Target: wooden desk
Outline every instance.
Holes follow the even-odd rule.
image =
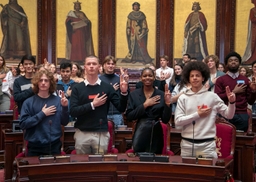
[[[127,130],[115,130],[115,147],[118,149],[119,153],[124,153],[129,149],[132,147],[132,128],[128,128]]]
[[[157,181],[161,182],[168,181],[216,181],[221,182],[225,181],[226,174],[229,170],[229,167],[232,166],[233,160],[231,159],[225,161],[225,166],[215,166],[216,158],[213,165],[184,164],[180,156],[172,156],[168,163],[150,162],[140,162],[138,158],[130,158],[125,154],[118,154],[118,161],[103,161],[89,162],[87,155],[71,155],[70,162],[62,163],[40,164],[39,163],[38,157],[31,157],[15,159],[17,166],[16,171],[19,171],[19,174],[15,175],[13,179],[25,181],[37,181],[41,182],[46,181],[53,181],[57,182],[70,181],[108,181],[119,182],[138,181],[142,182],[153,181]],[[19,165],[19,161],[28,161],[29,165]],[[125,159],[128,161],[119,161],[121,159]]]
[[[254,136],[247,136],[246,133],[237,133],[236,138],[236,143],[234,159],[234,174],[233,174],[235,179],[240,180],[246,182],[252,182],[254,179],[254,156],[256,141],[256,133],[254,133]],[[179,155],[180,143],[181,139],[181,135],[180,130],[178,130],[174,128],[172,128],[171,133],[171,150],[174,151],[178,151],[178,152],[174,154]]]
[[[5,168],[5,179],[11,179],[12,175],[13,167],[13,163],[15,156],[21,152],[22,152],[23,142],[23,133],[21,132],[6,132],[5,130],[1,130],[4,137],[5,145],[5,151],[6,149],[5,156],[5,162],[4,160]],[[132,135],[132,131],[130,130],[116,130],[115,138],[116,138],[117,149],[118,149],[120,153],[124,153],[126,151],[127,145],[129,148],[129,141],[131,142]],[[66,127],[64,134],[64,150],[67,154],[71,152],[72,151],[75,144],[73,137],[74,135],[74,129],[70,127]]]
[[[5,140],[5,180],[10,180],[12,176],[13,168],[13,162],[16,155],[22,151],[23,145],[23,132],[7,132],[6,130],[2,130]]]
[[[13,114],[0,114],[0,131],[1,131],[4,129],[10,129],[12,128]],[[4,136],[2,132],[1,132],[0,136],[0,150],[4,150]]]
[[[252,127],[251,125],[252,129],[252,132],[256,132],[256,115],[252,115]]]

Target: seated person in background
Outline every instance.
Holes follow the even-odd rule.
[[[98,75],[100,64],[99,58],[95,56],[90,56],[85,58],[85,62],[84,67],[87,74],[85,81],[78,84],[74,86],[70,99],[70,113],[72,117],[77,117],[75,124],[76,131],[74,135],[76,154],[85,154],[106,153],[107,151],[110,136],[108,132],[108,121],[107,116],[109,109],[110,101],[120,112],[124,112],[126,108],[128,95],[127,88],[128,90],[128,83],[124,81],[124,77],[122,75],[120,78],[120,95],[116,93],[113,87],[109,84],[102,81],[98,78]]]
[[[154,88],[164,91],[166,82],[165,80],[159,80],[155,79],[153,83]],[[143,87],[143,83],[144,82],[140,81],[136,83],[136,89],[141,88]],[[154,65],[148,65],[150,64],[146,65],[146,68],[151,68],[154,72],[155,74],[156,69]]]
[[[215,86],[215,92],[227,105],[228,101],[228,97],[225,93],[224,89],[228,86],[236,96],[236,104],[235,102],[236,107],[235,114],[233,118],[229,118],[229,122],[230,122],[234,125],[235,125],[237,130],[247,131],[248,129],[248,120],[249,116],[247,112],[247,104],[248,104],[252,105],[255,101],[256,97],[256,87],[255,78],[251,83],[248,78],[239,74],[239,67],[241,63],[241,57],[238,53],[234,52],[230,52],[226,57],[225,60],[225,64],[228,71],[227,74],[222,76],[217,79]]]
[[[20,121],[20,125],[21,129],[25,130],[24,138],[28,143],[28,156],[36,156],[43,155],[60,154],[61,150],[62,143],[60,140],[62,133],[61,125],[68,125],[68,101],[65,97],[63,92],[61,98],[57,96],[53,95],[56,85],[53,74],[46,70],[42,70],[35,74],[35,75],[31,81],[33,85],[33,91],[35,95],[27,99],[23,104],[21,111]]]
[[[201,62],[190,62],[184,67],[183,74],[183,79],[187,82],[191,84],[191,88],[179,97],[176,108],[175,113],[175,126],[182,127],[181,135],[182,139],[180,146],[181,146],[181,156],[196,156],[201,155],[204,157],[208,157],[217,158],[216,147],[215,143],[216,129],[215,122],[217,113],[219,113],[227,118],[232,118],[234,114],[235,110],[235,102],[236,98],[234,93],[230,91],[228,86],[225,88],[227,97],[229,102],[228,106],[219,98],[217,94],[208,91],[204,86],[210,75],[209,69],[205,63]]]
[[[171,94],[166,83],[165,88],[165,92],[162,91],[153,87],[153,83],[155,79],[155,74],[153,70],[149,68],[144,68],[141,73],[141,80],[143,84],[143,87],[135,90],[130,94],[128,100],[128,104],[126,112],[127,120],[137,120],[137,122],[134,135],[133,136],[132,144],[134,152],[150,152],[158,154],[162,154],[163,142],[163,134],[161,126],[159,119],[161,119],[163,123],[168,123],[170,119],[171,115],[171,105],[170,107]]]

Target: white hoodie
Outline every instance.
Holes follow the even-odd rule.
[[[216,128],[215,123],[217,112],[223,116],[228,119],[232,119],[234,115],[235,111],[235,104],[229,104],[228,106],[220,99],[218,95],[205,89],[205,87],[202,87],[201,90],[196,93],[191,90],[191,89],[186,92],[179,97],[176,108],[175,113],[175,125],[177,128],[182,127],[182,131],[181,133],[182,137],[192,139],[193,137],[193,126],[192,122],[195,121],[194,132],[194,139],[203,139],[214,138],[216,135]],[[203,105],[212,108],[211,112],[208,116],[204,117],[200,117],[197,111],[199,106]]]

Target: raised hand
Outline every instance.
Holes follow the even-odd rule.
[[[49,107],[47,107],[46,103],[42,109],[42,113],[43,111],[46,116],[54,115],[56,111],[56,107],[54,105]]]
[[[250,86],[251,90],[256,91],[256,85],[255,78],[256,77],[252,76],[252,81],[250,82]]]
[[[65,107],[69,106],[68,105],[68,100],[65,96],[64,92],[62,92],[61,95],[61,105]]]
[[[124,78],[123,79],[127,82],[129,81],[129,77],[128,70],[121,67],[120,68],[120,76]]]
[[[128,82],[126,82],[126,80],[124,78],[125,75],[120,75],[120,89],[122,93],[127,93],[128,87]],[[121,68],[120,69],[121,71]]]
[[[44,58],[44,68],[48,69],[49,70],[50,63],[48,62],[46,58]]]
[[[232,92],[230,90],[229,86],[226,86],[225,90],[226,88],[226,94],[228,98],[229,102],[235,102],[236,100],[236,95]]]
[[[171,101],[171,95],[170,91],[168,87],[168,84],[165,84],[165,93],[164,94],[165,104],[170,105]]]
[[[160,74],[160,80],[165,80],[165,75],[163,71],[161,71]]]
[[[68,96],[69,98],[71,95],[72,90],[71,90],[70,86],[69,86],[66,92],[66,93]]]
[[[107,99],[107,95],[105,94],[101,96],[99,95],[101,94],[97,94],[93,100],[93,106],[96,107],[100,106],[106,103]]]

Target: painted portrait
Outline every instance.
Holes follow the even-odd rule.
[[[186,0],[175,0],[174,18],[174,58],[181,58],[183,54],[188,53],[192,57],[198,60],[202,60],[204,58],[209,54],[215,54],[216,36],[216,0],[211,0],[209,3],[209,0],[192,1]]]
[[[33,0],[26,0],[28,1],[20,0],[2,0],[0,4],[1,17],[1,27],[0,40],[1,42],[0,53],[6,60],[8,64],[18,64],[21,58],[25,55],[37,55],[37,47],[36,42],[37,38],[37,13],[36,9],[37,5],[37,1]]]
[[[97,57],[98,51],[98,0],[91,1],[91,3],[86,3],[86,1],[76,0],[64,0],[62,1],[58,0],[56,5],[57,11],[57,45],[56,49],[57,53],[57,61],[58,65],[62,60],[69,60],[78,64],[83,66],[85,57],[92,55],[96,55]]]
[[[142,68],[146,64],[155,63],[156,27],[156,0],[140,0],[142,1],[126,0],[128,1],[117,0],[116,5],[116,50],[117,66],[125,67],[130,68]]]
[[[235,43],[235,49],[242,57],[242,64],[249,65],[254,61],[256,60],[256,8],[256,0],[244,0],[246,1],[241,0],[237,0],[236,20]]]

